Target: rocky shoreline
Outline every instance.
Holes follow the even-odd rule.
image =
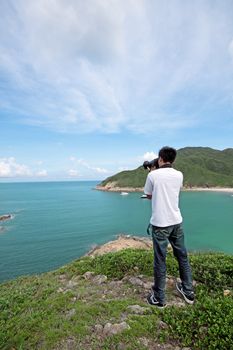
[[[143,192],[144,190],[144,189],[139,187],[135,188],[129,187],[117,187],[117,186],[115,187],[110,185],[106,186],[98,186],[98,185],[94,188],[97,190],[109,192]]]
[[[116,252],[120,250],[129,248],[136,249],[144,249],[148,250],[152,249],[152,242],[150,238],[120,234],[121,235],[118,235],[116,240],[111,241],[99,246],[94,247],[84,256],[89,256],[94,257],[108,253],[111,253]]]
[[[13,215],[9,214],[4,214],[6,215],[0,215],[0,221],[5,221],[9,220],[13,218]]]

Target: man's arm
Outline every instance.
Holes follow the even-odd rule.
[[[144,192],[147,196],[148,197],[146,198],[151,200],[152,196],[153,189],[153,185],[151,181],[150,177],[149,175],[151,174],[148,174],[144,188]]]

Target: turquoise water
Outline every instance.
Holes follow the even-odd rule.
[[[150,216],[150,201],[142,200],[139,193],[131,193],[127,196],[122,196],[118,193],[112,193],[93,190],[97,182],[52,182],[48,183],[0,183],[0,214],[13,213],[14,219],[0,224],[0,282],[21,275],[44,272],[54,269],[75,259],[86,253],[94,245],[103,243],[113,239],[120,233],[141,235],[146,237],[146,229]],[[181,193],[181,206],[184,222],[188,250],[208,250],[221,251],[233,254],[233,195],[228,193],[185,192]]]

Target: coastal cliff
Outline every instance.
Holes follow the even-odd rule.
[[[226,350],[231,348],[233,341],[232,321],[233,299],[233,257],[220,253],[189,253],[193,273],[196,295],[196,303],[192,306],[186,304],[176,292],[175,285],[178,274],[178,266],[169,249],[167,257],[167,308],[161,311],[145,303],[153,281],[153,257],[150,238],[120,235],[116,240],[94,249],[84,256],[54,271],[34,276],[21,277],[0,285],[0,349],[77,349],[82,350],[87,349],[173,349],[177,350],[208,349]]]

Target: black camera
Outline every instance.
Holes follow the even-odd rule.
[[[158,158],[155,159],[151,161],[144,161],[143,166],[145,170],[151,170],[153,168],[158,169],[159,167]]]

